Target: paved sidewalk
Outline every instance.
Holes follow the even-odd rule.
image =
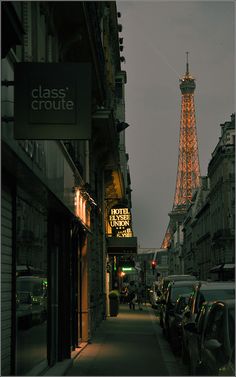
[[[152,376],[187,375],[186,368],[182,365],[180,360],[173,355],[167,342],[163,337],[157,318],[150,306],[144,306],[142,311],[136,310],[131,312],[127,305],[120,305],[120,314],[116,317],[110,317],[102,322],[90,344],[84,349],[74,361],[73,365],[67,372],[66,376]]]

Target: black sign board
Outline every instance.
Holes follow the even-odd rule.
[[[115,255],[136,255],[137,253],[137,237],[126,237],[128,238],[107,237],[107,248],[108,254]]]
[[[91,139],[91,67],[89,63],[17,63],[15,64],[14,115],[14,137],[17,139],[43,139],[47,140],[80,139]]]

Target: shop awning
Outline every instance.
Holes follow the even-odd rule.
[[[230,270],[235,269],[235,264],[224,264],[223,269],[224,270]]]
[[[227,270],[231,270],[235,268],[235,264],[223,264],[215,266],[210,269],[210,272],[218,272]]]
[[[222,267],[222,265],[218,265],[213,267],[210,269],[210,272],[216,272],[221,271]]]
[[[137,237],[107,237],[107,250],[108,254],[119,255],[128,255],[137,254]]]

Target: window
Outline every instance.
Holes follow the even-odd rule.
[[[223,309],[222,307],[218,307],[212,310],[212,311],[209,315],[208,322],[206,330],[206,339],[217,339],[222,345],[224,336],[224,333],[223,335],[224,328],[223,313]]]
[[[43,361],[47,360],[47,223],[46,210],[30,198],[25,193],[21,193],[22,197],[17,196],[17,219],[21,219],[17,227],[16,242],[16,321],[17,328],[16,341],[16,375],[25,375],[37,364]]]
[[[220,289],[222,290],[216,289],[209,290],[211,289],[207,290],[202,290],[200,291],[197,299],[196,311],[196,313],[205,301],[211,301],[221,299],[234,299],[235,297],[235,293],[234,289]]]
[[[116,98],[121,100],[122,98],[123,100],[123,87],[122,83],[116,82],[115,88],[115,92]]]
[[[171,301],[175,302],[180,294],[188,294],[188,293],[190,294],[193,288],[193,286],[191,285],[186,285],[188,286],[172,287],[171,297]]]

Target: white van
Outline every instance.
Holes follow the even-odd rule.
[[[19,276],[16,280],[16,287],[17,307],[18,317],[24,315],[24,312],[26,316],[25,308],[26,304],[28,305],[27,312],[31,311],[31,315],[33,322],[42,322],[46,319],[47,311],[47,279],[42,277],[32,276]],[[25,301],[27,297],[27,302]]]

